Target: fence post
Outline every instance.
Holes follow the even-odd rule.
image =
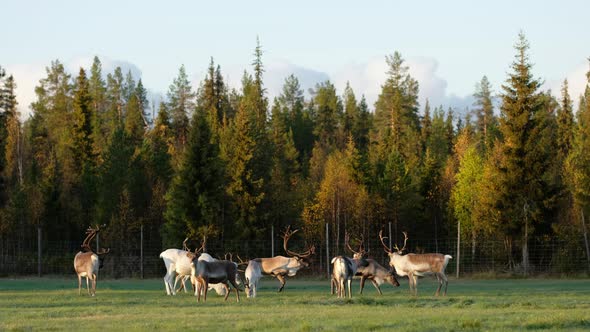
[[[389,222],[389,248],[392,248],[392,233],[391,222]]]
[[[327,277],[330,278],[330,269],[329,248],[329,239],[328,224],[326,221],[325,225],[326,233],[326,265]]]
[[[140,269],[141,279],[145,278],[144,277],[144,260],[143,245],[144,241],[143,224],[141,224],[140,231]]]
[[[461,224],[459,219],[458,221],[457,242],[457,250],[456,271],[456,278],[459,278],[460,272],[460,236]]]
[[[40,226],[39,225],[37,229],[38,233],[37,241],[38,247],[38,277],[41,277],[42,271],[41,272],[42,265],[41,261],[42,243],[42,235],[41,231],[42,231]]]
[[[274,225],[271,225],[271,257],[273,257],[275,256],[274,241]]]

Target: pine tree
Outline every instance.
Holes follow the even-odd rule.
[[[113,74],[108,73],[107,78],[106,96],[107,100],[106,112],[102,121],[101,122],[103,127],[102,130],[107,146],[111,145],[114,134],[122,126],[123,120],[123,108],[124,104],[123,93],[123,87],[124,81],[121,68],[117,67]]]
[[[515,48],[517,53],[511,67],[512,71],[503,88],[500,124],[500,129],[503,135],[501,164],[498,170],[498,183],[494,185],[490,183],[485,185],[495,188],[493,204],[489,209],[497,211],[498,215],[496,228],[510,240],[515,236],[521,235],[523,240],[522,251],[522,262],[526,275],[529,263],[528,252],[528,238],[534,231],[533,225],[542,222],[545,208],[545,202],[551,198],[551,191],[545,175],[549,168],[548,143],[548,138],[545,132],[547,113],[543,111],[543,105],[538,90],[541,82],[533,78],[528,55],[529,44],[524,35],[520,33]]]
[[[134,147],[140,147],[145,133],[145,124],[143,120],[142,113],[141,104],[139,98],[134,92],[129,98],[127,105],[127,109],[124,126],[125,126],[125,132]]]
[[[404,65],[404,60],[399,52],[395,52],[393,55],[385,57],[388,66],[387,79],[382,88],[381,92],[375,105],[375,126],[379,136],[379,141],[389,145],[394,149],[398,151],[406,158],[410,158],[418,152],[411,143],[418,138],[419,128],[418,103],[418,82],[408,74],[408,67]]]
[[[178,76],[174,80],[172,84],[169,88],[168,96],[171,115],[171,124],[177,147],[180,153],[186,143],[189,126],[188,114],[193,112],[195,106],[194,102],[195,94],[194,94],[184,66],[183,64],[179,70]]]
[[[342,113],[342,103],[336,92],[335,86],[329,81],[316,84],[314,100],[313,104],[315,108],[315,123],[314,134],[322,146],[329,147],[336,145],[336,132],[339,120]]]
[[[184,154],[181,166],[178,173],[173,180],[171,187],[166,197],[168,203],[165,215],[166,220],[165,229],[165,242],[172,245],[181,241],[186,236],[196,236],[201,226],[213,225],[218,226],[221,220],[220,211],[222,204],[223,195],[221,195],[222,181],[222,170],[220,163],[218,146],[212,143],[212,135],[210,126],[203,112],[195,112],[191,125],[191,129]],[[184,233],[186,229],[188,234]]]
[[[496,136],[497,121],[494,115],[492,96],[492,88],[487,76],[483,76],[480,82],[476,85],[476,91],[474,95],[475,99],[476,129],[479,145],[479,151],[485,155],[491,148]]]
[[[428,99],[426,99],[424,110],[424,114],[422,118],[421,125],[421,138],[424,149],[426,149],[429,143],[432,130],[432,122],[430,112],[430,105]]]
[[[149,102],[147,99],[147,91],[143,85],[142,81],[140,78],[134,92],[137,97],[144,127],[149,127],[153,124],[153,120],[150,115],[148,111],[149,107]]]
[[[90,163],[94,161],[93,150],[93,133],[92,122],[94,118],[93,113],[92,100],[89,89],[89,83],[84,69],[80,68],[79,74],[76,80],[76,88],[74,92],[73,107],[73,122],[72,131],[73,143],[72,150],[74,157],[74,161],[78,172],[81,173],[85,163]]]
[[[571,100],[568,91],[568,82],[566,78],[563,83],[562,90],[562,96],[560,108],[557,115],[557,125],[558,123],[557,140],[558,152],[560,160],[564,160],[569,153],[573,142],[573,134],[574,120]]]
[[[104,121],[106,121],[106,107],[107,103],[106,88],[106,84],[102,76],[102,65],[98,57],[95,56],[93,62],[91,69],[91,73],[89,81],[89,91],[92,102],[92,109],[93,119],[91,120],[92,124],[92,138],[94,145],[93,149],[96,156],[100,156],[107,147],[106,137],[103,131],[104,127]]]

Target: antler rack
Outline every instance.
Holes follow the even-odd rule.
[[[300,230],[291,230],[291,226],[289,225],[283,234],[283,243],[285,252],[290,256],[294,257],[305,258],[309,257],[315,253],[315,246],[310,246],[305,252],[301,253],[297,253],[289,250],[288,247],[288,242],[292,235],[299,231]]]

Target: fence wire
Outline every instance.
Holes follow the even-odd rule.
[[[508,251],[503,241],[491,240],[479,241],[474,247],[471,242],[462,242],[458,256],[456,239],[423,240],[415,239],[408,242],[408,252],[420,253],[437,252],[453,256],[446,270],[448,275],[456,275],[458,260],[461,276],[480,274],[503,274],[524,275],[525,272],[521,262],[521,245],[513,242],[512,251]],[[37,243],[21,242],[9,239],[0,239],[0,276],[35,275],[70,275],[74,274],[73,263],[74,256],[80,249],[80,243],[67,241],[43,241],[39,260]],[[590,273],[589,261],[586,255],[583,239],[576,241],[566,241],[544,237],[529,240],[529,260],[528,275],[562,275]],[[165,273],[165,267],[159,255],[164,249],[158,246],[143,246],[143,257],[140,237],[138,233],[136,238],[131,238],[124,244],[125,250],[110,245],[111,251],[107,256],[100,272],[101,278],[145,278],[162,277]],[[222,259],[229,251],[245,260],[260,257],[271,257],[274,249],[274,255],[285,255],[282,245],[282,239],[277,236],[273,247],[270,239],[241,243],[233,242],[208,244],[207,252],[213,256]],[[327,262],[333,257],[339,255],[352,255],[346,248],[344,241],[331,241],[326,255],[326,244],[316,244],[316,253],[313,257],[311,267],[300,271],[299,275],[327,276],[330,266]],[[367,241],[366,249],[369,249],[369,256],[384,266],[388,266],[388,258],[378,240]],[[294,247],[303,248],[305,244],[294,241]]]

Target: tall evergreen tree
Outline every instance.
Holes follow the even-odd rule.
[[[73,143],[72,150],[74,157],[74,161],[78,172],[81,173],[85,163],[93,162],[93,133],[92,122],[94,118],[93,113],[92,101],[89,87],[89,83],[84,69],[80,68],[79,74],[76,80],[76,88],[74,92],[73,105],[73,117],[72,133]]]
[[[184,66],[183,64],[179,70],[178,75],[170,86],[168,94],[170,112],[171,114],[171,124],[177,147],[181,152],[186,142],[189,125],[188,115],[193,111],[195,106],[194,102],[195,94],[194,94]]]
[[[486,185],[495,187],[494,202],[490,209],[497,211],[498,215],[496,227],[506,237],[511,244],[514,236],[522,236],[522,263],[526,274],[529,264],[529,257],[528,242],[530,234],[534,231],[533,225],[538,224],[543,221],[547,201],[551,199],[552,192],[549,187],[546,176],[549,166],[549,157],[547,152],[548,138],[545,131],[547,113],[543,111],[539,90],[540,82],[532,76],[528,53],[529,45],[523,33],[520,33],[515,48],[517,52],[515,59],[511,66],[512,71],[503,87],[500,127],[503,137],[501,149],[502,157],[498,172],[498,184],[487,183]]]
[[[561,94],[562,92],[561,104],[557,116],[557,122],[558,126],[557,139],[558,154],[562,162],[567,156],[572,146],[573,140],[573,134],[574,120],[571,100],[568,91],[568,82],[567,79],[563,82]]]
[[[315,123],[314,134],[317,138],[320,144],[326,147],[330,147],[336,145],[336,132],[342,112],[342,103],[336,92],[336,87],[329,81],[316,84],[314,100],[313,104],[315,107]]]
[[[98,57],[95,55],[91,69],[91,73],[89,81],[89,92],[92,102],[92,109],[93,119],[91,119],[93,136],[94,150],[94,154],[99,157],[107,147],[107,144],[104,129],[104,123],[106,120],[106,109],[107,103],[106,88],[106,84],[102,76],[102,65]]]
[[[497,125],[497,121],[494,112],[492,96],[492,88],[487,76],[483,76],[480,82],[476,86],[476,91],[474,95],[475,99],[476,129],[477,137],[479,144],[479,151],[484,154],[487,154],[491,147],[496,137]]]

